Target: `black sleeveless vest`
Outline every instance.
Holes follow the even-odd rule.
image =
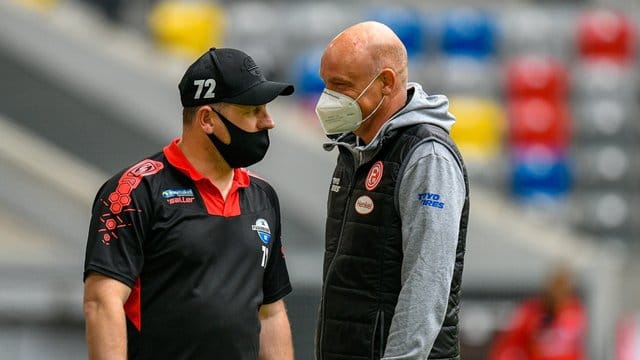
[[[410,157],[417,145],[426,141],[437,141],[447,147],[456,158],[464,176],[466,195],[460,224],[454,271],[445,319],[428,359],[460,359],[458,319],[460,291],[469,207],[469,191],[467,175],[461,156],[448,134],[438,126],[420,124],[400,129],[382,140],[379,152],[369,161],[356,169],[354,155],[347,149],[339,147],[340,153],[330,186],[326,227],[326,239],[323,269],[323,288],[316,339],[316,359],[321,360],[358,359],[379,359],[383,354],[401,287],[402,243],[401,221],[397,201],[397,181],[402,174],[404,161]],[[366,179],[370,189],[377,178],[369,175],[371,167],[378,162],[382,163],[383,172],[378,184],[371,190],[367,189]]]

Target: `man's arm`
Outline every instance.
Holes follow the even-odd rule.
[[[398,197],[399,210],[402,221],[403,258],[401,278],[401,290],[392,320],[383,360],[405,360],[426,359],[441,328],[445,316],[454,267],[460,220],[466,192],[462,173],[451,153],[439,143],[429,142],[420,146],[412,156],[401,179]]]
[[[131,289],[122,282],[96,273],[92,273],[85,279],[83,307],[86,324],[86,338],[88,349],[88,359],[93,360],[125,360],[127,356],[127,345],[126,322],[124,310],[124,305],[130,293]]]
[[[273,303],[261,305],[259,312],[259,318],[261,323],[259,360],[293,360],[293,347],[290,327],[283,299]]]

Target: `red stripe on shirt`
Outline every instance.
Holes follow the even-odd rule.
[[[141,285],[140,278],[138,277],[124,306],[125,315],[131,322],[136,328],[139,332],[141,329]]]

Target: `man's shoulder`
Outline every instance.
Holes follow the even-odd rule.
[[[131,163],[118,171],[105,181],[102,188],[119,188],[124,191],[125,189],[129,192],[138,187],[142,179],[152,176],[159,173],[167,167],[167,163],[162,152],[159,152],[152,155]]]
[[[246,172],[249,177],[250,181],[250,186],[255,188],[262,192],[266,193],[271,200],[276,203],[278,202],[278,197],[276,191],[273,186],[269,182],[269,181],[259,175],[249,171]]]
[[[447,131],[437,125],[425,123],[421,123],[412,126],[404,133],[413,138],[413,148],[407,153],[411,155],[405,158],[405,162],[413,163],[430,156],[443,158],[454,163],[463,164],[462,156],[459,152],[455,143]]]

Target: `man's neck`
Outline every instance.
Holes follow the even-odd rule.
[[[185,157],[198,172],[210,180],[213,185],[219,190],[225,200],[232,186],[234,174],[234,169],[229,166],[215,149],[213,143],[200,143],[184,136],[178,144]]]

